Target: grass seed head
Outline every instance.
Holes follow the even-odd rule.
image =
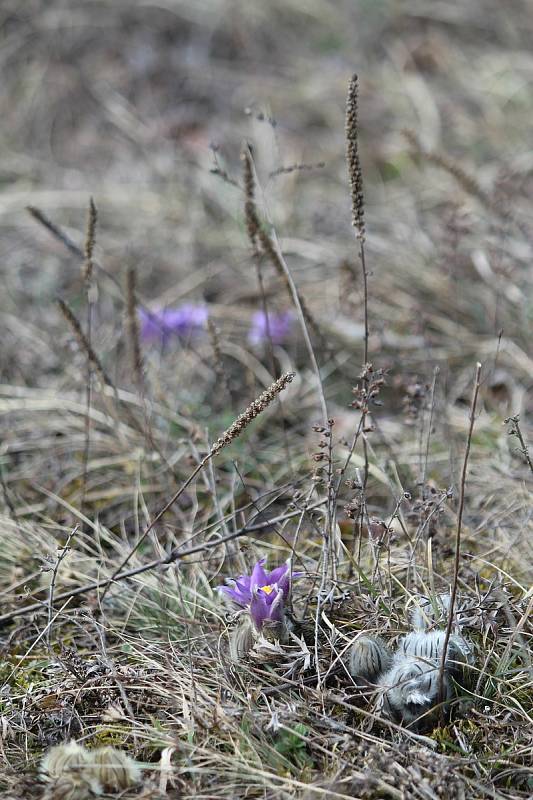
[[[345,129],[346,135],[346,154],[350,185],[352,206],[352,224],[357,232],[357,238],[364,242],[365,238],[364,202],[362,171],[359,154],[358,133],[358,75],[353,75],[349,85],[346,107]]]
[[[250,423],[254,419],[268,407],[279,393],[294,379],[296,373],[290,372],[283,375],[275,381],[257,398],[250,404],[247,408],[218,439],[215,443],[212,449],[212,454],[215,455],[224,447],[237,438]]]

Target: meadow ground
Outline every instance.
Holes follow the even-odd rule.
[[[0,321],[0,789],[6,798],[62,797],[37,779],[38,762],[48,747],[72,738],[92,748],[111,743],[142,763],[142,781],[121,797],[238,798],[524,798],[532,796],[531,585],[533,394],[532,152],[533,17],[529,0],[434,0],[153,0],[4,0],[0,5]],[[359,632],[379,633],[391,645],[409,629],[409,609],[420,594],[433,596],[456,588],[457,618],[476,655],[452,710],[424,729],[403,727],[380,713],[375,692],[348,675],[343,657]],[[230,659],[229,639],[239,622],[216,588],[265,557],[271,569],[289,558],[301,577],[293,582],[294,636],[284,643],[263,639],[238,664]],[[352,219],[346,154],[345,101],[352,73],[359,74],[358,149],[363,175],[366,281]],[[181,334],[141,336],[147,312],[192,304],[210,323],[181,326]],[[290,371],[295,378],[246,426],[231,423],[277,378]],[[257,314],[266,309],[287,319],[279,330],[257,328]],[[87,235],[91,196],[98,214],[94,234]],[[369,333],[365,360],[365,305]],[[480,384],[473,405],[477,362]]]

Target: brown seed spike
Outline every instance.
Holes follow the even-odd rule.
[[[271,404],[275,397],[295,378],[295,373],[286,373],[274,382],[256,399],[247,408],[218,439],[213,446],[211,452],[212,456],[216,455],[222,448],[239,436],[242,432],[250,423],[254,419]]]
[[[99,379],[103,385],[113,385],[111,380],[105,371],[100,360],[82,329],[80,323],[70,308],[62,299],[57,299],[58,305],[61,312],[71,328],[77,341],[79,348],[85,352],[89,360],[92,364]]]
[[[364,201],[362,173],[359,155],[358,142],[358,75],[353,75],[349,85],[346,107],[346,154],[351,191],[352,209],[352,225],[356,228],[358,240],[365,242]]]
[[[95,235],[97,219],[97,210],[92,197],[90,197],[86,236],[84,252],[85,257],[84,261],[83,274],[84,279],[88,284],[91,281],[93,269],[93,254],[95,243]]]
[[[257,245],[257,237],[259,225],[255,200],[255,184],[252,159],[249,147],[245,146],[242,152],[241,157],[243,165],[243,179],[245,198],[245,203],[244,207],[247,232],[252,248],[252,252],[255,258],[259,256]]]
[[[139,324],[137,310],[136,277],[136,271],[132,266],[127,273],[127,324],[130,346],[130,352],[133,369],[139,388],[142,384],[143,372],[143,360],[140,339]]]

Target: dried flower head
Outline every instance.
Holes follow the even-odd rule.
[[[208,311],[205,306],[186,303],[175,308],[158,309],[151,311],[139,309],[140,329],[141,339],[146,342],[158,341],[165,346],[173,336],[185,338],[190,336],[205,327],[208,317]]]
[[[253,314],[250,328],[248,338],[251,344],[256,345],[262,344],[270,339],[276,345],[281,344],[289,337],[294,321],[294,315],[292,311],[288,310],[281,313],[258,311]]]
[[[245,207],[244,205],[246,225],[248,235],[252,249],[252,254],[255,259],[259,259],[259,253],[257,241],[258,231],[260,226],[255,202],[255,183],[252,158],[250,149],[247,145],[243,150],[241,156],[243,167],[243,178],[245,198]]]
[[[85,281],[90,285],[93,271],[93,255],[95,244],[95,236],[98,213],[92,197],[90,199],[84,253],[85,258],[84,262],[83,273]]]

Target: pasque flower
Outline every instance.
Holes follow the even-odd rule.
[[[250,342],[254,345],[259,345],[266,341],[270,338],[273,344],[281,344],[289,337],[294,320],[294,316],[291,310],[280,313],[258,311],[253,314],[250,328],[248,336]]]
[[[255,564],[251,575],[243,575],[234,580],[227,581],[232,585],[220,587],[220,591],[226,595],[234,604],[248,610],[256,631],[261,632],[265,623],[274,626],[284,624],[284,605],[290,593],[292,579],[300,577],[301,573],[292,573],[288,562],[270,572],[266,572],[263,567],[266,559],[262,559]]]
[[[173,308],[156,309],[152,311],[141,309],[139,311],[141,340],[147,341],[159,341],[163,344],[167,343],[172,336],[187,337],[204,327],[208,317],[208,311],[205,306],[187,303]]]

